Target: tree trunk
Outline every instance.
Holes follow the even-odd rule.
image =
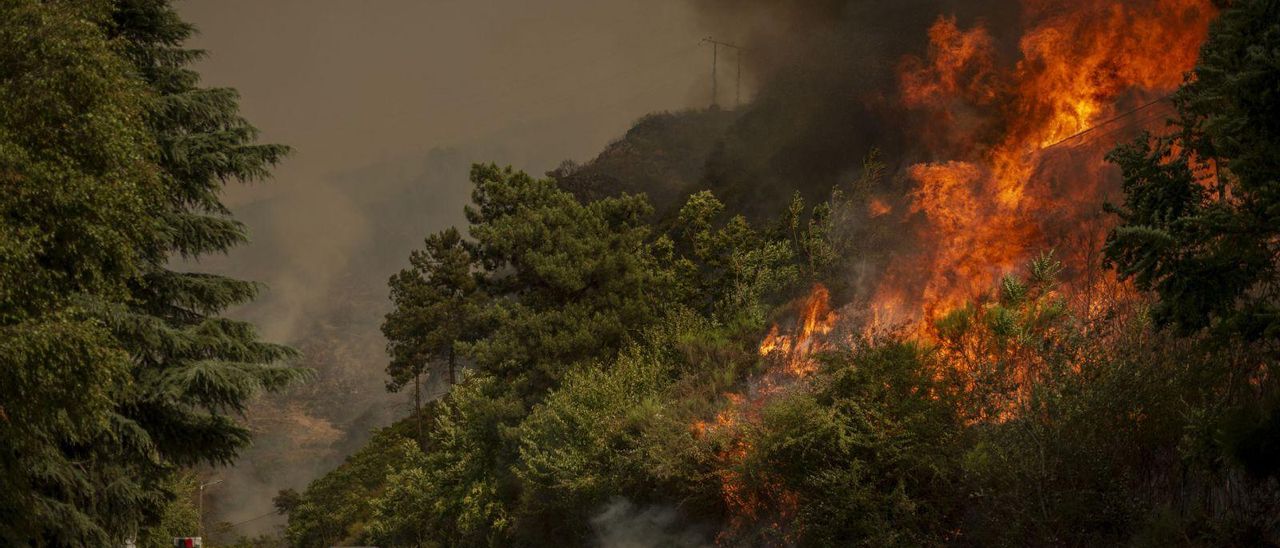
[[[455,361],[456,363],[454,347],[451,344],[449,351],[449,361],[448,365],[449,369],[449,383],[451,387],[456,384],[455,367]]]
[[[425,442],[423,430],[423,422],[421,400],[421,395],[420,382],[421,372],[415,374],[414,378],[415,384],[415,413],[417,432],[417,438],[420,448],[425,448]]]

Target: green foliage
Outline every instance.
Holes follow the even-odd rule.
[[[1238,397],[1229,403],[1235,408],[1233,453],[1238,460],[1252,462],[1256,473],[1273,474],[1280,470],[1280,448],[1273,444],[1254,444],[1250,441],[1272,435],[1280,413],[1280,391],[1265,371],[1280,355],[1280,234],[1280,47],[1280,3],[1273,0],[1246,0],[1232,3],[1212,26],[1192,78],[1173,96],[1178,113],[1171,136],[1154,139],[1147,136],[1115,150],[1110,157],[1123,171],[1126,203],[1116,210],[1123,222],[1108,239],[1107,256],[1121,276],[1133,279],[1140,288],[1153,291],[1160,297],[1152,312],[1156,321],[1186,335],[1210,328],[1215,341],[1227,349],[1243,343],[1266,358],[1263,366],[1247,365],[1235,375],[1257,378],[1262,397]]]
[[[533,543],[553,535],[586,542],[591,532],[588,524],[600,505],[625,486],[660,485],[669,488],[683,484],[706,503],[715,490],[699,467],[710,455],[694,441],[690,425],[696,415],[663,413],[679,400],[668,394],[682,377],[722,385],[733,380],[717,373],[725,360],[757,359],[748,348],[726,354],[719,349],[754,343],[725,338],[726,329],[673,303],[692,293],[670,265],[675,250],[669,237],[652,235],[644,199],[624,196],[582,204],[550,182],[492,166],[476,166],[471,175],[476,188],[469,213],[471,241],[451,231],[428,238],[426,250],[414,253],[412,266],[392,280],[394,309],[383,328],[392,339],[393,369],[400,369],[399,352],[445,352],[451,343],[471,367],[465,379],[443,400],[423,439],[424,454],[406,459],[383,483],[368,530],[370,542],[401,546],[428,541],[445,545]],[[715,245],[735,248],[728,263],[732,276],[756,278],[727,288],[715,310],[760,309],[761,280],[780,277],[769,269],[787,270],[786,245],[762,242],[741,218],[719,231],[708,222],[682,267],[698,268],[697,253],[716,254]],[[323,533],[316,520],[307,520],[290,501],[290,527],[301,536]],[[630,465],[609,457],[617,451],[636,452]],[[691,199],[692,206],[716,203],[708,196]],[[759,258],[760,247],[772,250],[778,259]],[[758,312],[750,336],[754,339],[764,316]],[[453,305],[466,308],[465,317],[449,314]],[[445,321],[468,322],[467,329],[441,323]],[[627,441],[643,430],[641,441]],[[717,369],[700,369],[710,361]]]
[[[1246,349],[1208,351],[1212,344],[1153,331],[1143,304],[1117,303],[1086,320],[1066,306],[1055,278],[1060,270],[1048,254],[1031,262],[1025,276],[1008,276],[1001,283],[994,302],[972,304],[945,317],[938,325],[940,355],[969,428],[962,458],[962,504],[970,511],[958,528],[969,542],[1004,546],[1025,545],[1029,538],[1046,545],[1123,544],[1133,541],[1201,545],[1238,544],[1241,533],[1266,528],[1267,518],[1248,514],[1268,506],[1272,491],[1266,482],[1240,481],[1240,470],[1221,461],[1227,398],[1243,389],[1231,371],[1244,365],[1253,351]],[[1204,492],[1221,494],[1223,490],[1238,490],[1232,503],[1214,508],[1205,506]]]
[[[243,231],[217,199],[225,181],[260,179],[285,150],[281,146],[253,144],[254,129],[237,116],[233,91],[203,90],[187,65],[197,55],[180,47],[191,31],[164,1],[20,2],[0,5],[0,174],[6,190],[0,201],[0,342],[4,374],[0,379],[0,426],[6,446],[0,461],[0,539],[8,544],[115,545],[150,528],[174,525],[175,473],[183,466],[229,462],[249,440],[249,432],[233,418],[260,389],[275,390],[298,376],[298,371],[274,365],[293,351],[259,341],[248,324],[219,317],[219,312],[253,297],[254,284],[168,267],[171,256],[193,258],[243,242]]]
[[[5,190],[0,196],[0,407],[0,542],[21,546],[37,539],[54,544],[104,544],[123,537],[142,517],[152,495],[135,484],[112,486],[100,476],[113,479],[128,461],[112,454],[121,444],[141,451],[144,461],[154,448],[143,432],[115,412],[119,395],[132,389],[130,349],[113,337],[97,309],[128,298],[129,284],[139,273],[141,250],[155,239],[154,211],[164,195],[150,159],[155,149],[142,119],[148,104],[145,87],[128,77],[129,67],[113,53],[112,46],[100,28],[110,6],[102,1],[68,5],[21,1],[0,5],[0,179]],[[100,467],[81,464],[96,457],[107,460]]]
[[[484,296],[480,290],[480,281],[473,272],[474,261],[459,232],[452,227],[426,238],[424,249],[413,251],[410,256],[410,267],[393,276],[389,283],[394,310],[387,315],[382,330],[387,339],[391,361],[387,369],[390,378],[388,389],[397,391],[411,380],[415,381],[433,364],[445,365],[450,385],[456,381],[457,343],[472,340],[480,327],[479,322]]]
[[[424,249],[412,251],[410,258],[410,267],[394,275],[389,282],[393,310],[388,313],[381,329],[388,342],[387,349],[391,359],[387,369],[389,379],[386,389],[396,392],[412,381],[414,389],[415,412],[418,422],[416,440],[425,441],[421,392],[421,377],[443,367],[449,386],[455,384],[460,345],[476,341],[484,328],[484,305],[487,297],[481,288],[482,277],[477,273],[472,251],[456,229],[451,228],[426,237]]]
[[[647,423],[661,413],[672,378],[670,364],[651,354],[656,349],[639,347],[626,350],[609,368],[593,367],[577,370],[568,377],[561,389],[554,392],[520,425],[520,458],[517,476],[526,487],[527,506],[538,505],[537,515],[524,518],[550,536],[582,537],[593,512],[618,492],[633,492],[625,487],[643,485],[649,473],[642,434]]]
[[[285,536],[290,546],[303,547],[326,547],[338,544],[360,544],[368,537],[366,529],[374,511],[374,502],[383,492],[387,475],[405,464],[422,457],[418,445],[408,436],[410,419],[378,431],[367,444],[333,471],[312,482],[302,495],[289,489],[276,498],[277,508],[290,517]]]
[[[676,242],[681,256],[676,263],[681,281],[693,307],[703,312],[728,321],[744,321],[750,324],[762,324],[766,311],[763,299],[794,283],[798,274],[792,250],[786,242],[768,238],[754,230],[742,215],[736,215],[722,222],[723,205],[709,192],[703,191],[691,195],[679,214],[680,227]]]
[[[623,493],[633,502],[660,502],[683,499],[690,500],[709,495],[701,460],[706,457],[690,425],[697,416],[681,406],[677,382],[684,358],[680,354],[682,338],[707,336],[713,328],[691,313],[673,316],[668,323],[647,333],[642,343],[628,347],[612,362],[576,370],[519,426],[520,458],[516,473],[523,486],[517,533],[528,544],[547,538],[591,539],[590,520],[613,498]]]
[[[938,381],[937,365],[923,350],[911,344],[893,343],[884,346],[831,353],[813,383],[766,403],[759,422],[748,426],[744,444],[751,449],[734,473],[743,480],[744,489],[774,502],[784,513],[793,513],[784,537],[801,546],[914,546],[942,544],[953,520],[952,493],[959,474],[955,456],[959,450],[960,424],[950,389]],[[759,525],[749,533],[767,538],[779,531]]]
[[[166,504],[158,521],[153,525],[142,530],[137,537],[137,546],[145,548],[170,548],[173,543],[173,538],[189,536],[195,531],[199,530],[199,521],[200,517],[196,499],[200,480],[194,472],[186,471],[169,476],[166,487],[173,493],[174,498]]]
[[[411,545],[422,539],[432,539],[444,545],[500,545],[510,534],[512,523],[510,506],[516,486],[511,468],[518,450],[513,427],[525,415],[523,403],[506,395],[494,378],[480,374],[471,376],[455,387],[447,400],[442,402],[438,418],[428,440],[426,454],[388,476],[386,490],[375,503],[374,519],[369,528],[371,542],[388,545]]]
[[[494,302],[486,314],[493,327],[486,337],[464,347],[477,367],[531,401],[556,385],[570,366],[613,353],[657,318],[664,303],[669,302],[674,285],[673,274],[659,262],[646,219],[651,210],[643,197],[625,196],[582,204],[550,180],[539,180],[508,169],[479,165],[472,168],[473,204],[466,211],[476,259],[486,274],[484,288]]]
[[[225,252],[246,239],[242,228],[220,201],[220,190],[229,182],[262,180],[289,149],[281,145],[255,143],[257,130],[239,115],[235,90],[200,87],[198,74],[188,66],[202,54],[181,45],[195,30],[180,19],[167,0],[121,0],[115,3],[109,30],[119,38],[123,52],[152,91],[152,105],[145,118],[159,150],[155,160],[167,196],[158,215],[160,238],[143,250],[142,274],[133,284],[131,301],[109,311],[113,332],[130,347],[136,362],[137,394],[120,402],[123,414],[149,432],[165,461],[175,464],[226,463],[249,442],[249,431],[225,414],[243,412],[251,397],[260,391],[277,391],[303,376],[302,371],[277,364],[296,355],[293,349],[259,340],[253,325],[219,315],[230,307],[251,300],[256,294],[255,283],[170,266],[171,257],[197,258],[208,253]]]

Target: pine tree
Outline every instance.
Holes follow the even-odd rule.
[[[421,383],[423,374],[429,374],[433,366],[444,366],[449,386],[456,384],[459,356],[457,344],[478,339],[482,326],[480,321],[484,298],[471,254],[457,229],[450,228],[426,238],[424,248],[411,252],[410,267],[394,275],[389,282],[393,311],[387,314],[382,330],[388,341],[387,350],[392,359],[386,370],[390,378],[387,389],[396,392],[412,382],[414,387],[415,413],[418,418],[418,441],[423,441]]]
[[[489,165],[472,167],[473,205],[466,209],[476,257],[484,271],[485,291],[494,299],[486,312],[493,331],[466,348],[480,370],[493,374],[529,403],[541,398],[573,365],[601,357],[609,357],[646,326],[662,318],[663,303],[671,302],[675,285],[674,272],[658,260],[659,246],[649,240],[651,232],[646,220],[653,210],[643,196],[625,196],[581,203],[549,179],[536,179],[524,173]]]

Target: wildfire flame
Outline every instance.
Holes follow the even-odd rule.
[[[773,365],[743,393],[725,393],[726,404],[712,422],[698,421],[692,426],[699,437],[716,434],[724,436],[726,445],[718,453],[718,474],[723,499],[732,516],[729,525],[721,536],[722,542],[740,528],[757,524],[765,517],[775,518],[774,529],[779,530],[797,505],[795,495],[776,485],[764,490],[748,489],[736,469],[751,453],[752,448],[738,430],[742,423],[756,421],[765,402],[785,387],[811,376],[819,368],[815,356],[830,347],[826,337],[834,328],[839,316],[829,307],[830,293],[824,285],[815,284],[809,295],[796,305],[798,324],[793,332],[784,335],[779,325],[774,324],[759,346],[759,354]]]
[[[932,159],[909,167],[905,173],[915,184],[907,211],[898,211],[877,198],[867,206],[870,217],[908,216],[919,228],[924,250],[894,256],[871,299],[869,328],[916,319],[918,335],[927,335],[929,321],[984,293],[1034,253],[1056,246],[1069,269],[1083,270],[1105,231],[1081,229],[1096,215],[1109,184],[1103,154],[1115,141],[1073,139],[1081,132],[1122,116],[1136,105],[1148,104],[1172,91],[1194,64],[1199,46],[1216,11],[1209,0],[1024,0],[1026,32],[1019,42],[1020,57],[1013,65],[1001,65],[995,40],[982,25],[963,30],[955,18],[941,16],[929,31],[930,48],[923,58],[905,59],[899,70],[902,106],[926,118],[918,137]],[[721,540],[744,524],[756,524],[766,517],[786,521],[798,504],[795,495],[780,488],[748,489],[735,470],[754,450],[737,434],[743,422],[755,421],[764,402],[782,388],[811,376],[819,367],[814,355],[828,348],[828,338],[838,318],[829,306],[829,290],[817,284],[797,309],[797,328],[788,334],[775,324],[760,344],[759,353],[775,365],[745,392],[725,394],[726,404],[713,421],[693,425],[698,436],[727,435],[728,442],[719,453],[721,490],[731,518]],[[1062,147],[1073,153],[1067,165],[1050,166],[1051,149]],[[1154,109],[1124,123],[1138,126],[1162,111]],[[1107,281],[1090,280],[1086,285],[1103,288]]]
[[[877,310],[893,306],[902,317],[935,318],[992,287],[996,280],[1042,249],[1076,244],[1062,241],[1060,224],[1073,230],[1097,212],[1107,186],[1101,157],[1111,143],[1062,141],[1123,113],[1122,106],[1152,101],[1173,91],[1193,64],[1215,10],[1209,0],[1075,1],[1029,0],[1024,1],[1029,28],[1020,41],[1021,58],[1011,69],[1000,71],[994,40],[983,26],[962,30],[954,18],[941,17],[929,31],[930,48],[926,58],[905,60],[899,73],[904,106],[927,115],[935,134],[922,136],[941,160],[911,165],[906,174],[918,185],[911,197],[912,213],[923,216],[922,240],[932,243],[928,251],[894,260],[873,301]],[[1057,145],[1086,150],[1088,154],[1071,162],[1070,169],[1051,170],[1045,165],[1046,149]],[[1068,261],[1083,262],[1081,250],[1069,250],[1061,255]],[[1098,230],[1086,245],[1097,245],[1104,231]],[[976,135],[996,135],[984,141]]]
[[[776,353],[782,355],[783,371],[787,376],[794,378],[804,378],[816,371],[817,365],[813,358],[814,354],[826,348],[826,342],[820,337],[831,332],[838,317],[830,308],[829,303],[830,296],[829,290],[821,284],[816,284],[801,307],[801,321],[798,332],[793,335],[780,335],[778,325],[774,325],[759,346],[760,356],[770,356]]]

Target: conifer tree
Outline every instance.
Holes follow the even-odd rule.
[[[475,165],[471,171],[473,205],[466,209],[476,257],[485,273],[485,290],[494,300],[486,313],[495,326],[490,334],[466,348],[480,369],[496,376],[528,402],[537,401],[571,366],[603,356],[609,356],[647,325],[662,318],[662,306],[675,294],[674,272],[660,263],[658,255],[662,246],[649,240],[651,232],[646,220],[653,210],[643,195],[608,198],[583,204],[550,179],[536,179],[520,172],[491,165]]]
[[[144,395],[128,408],[133,419],[146,426],[171,461],[183,465],[209,461],[227,463],[248,441],[248,431],[224,413],[244,411],[251,396],[261,389],[276,390],[300,376],[300,370],[277,365],[295,354],[291,348],[259,341],[252,325],[220,316],[229,307],[252,300],[259,289],[255,283],[171,266],[170,258],[195,259],[211,253],[223,253],[247,240],[244,227],[220,201],[220,192],[227,182],[263,180],[289,149],[283,145],[255,143],[258,131],[238,114],[238,96],[234,89],[200,87],[199,76],[189,65],[204,53],[182,47],[194,28],[181,20],[167,0],[118,0],[111,31],[122,41],[124,53],[155,96],[147,120],[158,147],[157,165],[168,197],[159,219],[163,238],[145,250],[144,271],[133,286],[133,302],[115,316],[114,328],[133,350],[141,379],[146,381]]]
[[[7,184],[2,205],[0,347],[3,351],[3,493],[0,497],[0,540],[13,545],[115,545],[160,522],[173,496],[173,475],[183,467],[230,462],[249,441],[249,431],[236,420],[256,392],[279,389],[302,372],[279,364],[294,351],[258,340],[251,325],[219,316],[228,307],[251,300],[258,288],[252,283],[173,267],[173,258],[193,259],[244,242],[244,230],[217,197],[227,181],[262,179],[287,150],[284,146],[255,144],[256,130],[238,115],[234,90],[202,88],[189,64],[201,54],[181,47],[192,31],[164,0],[100,0],[75,3],[22,1],[4,3],[0,26],[0,88],[0,170]]]
[[[426,237],[424,248],[410,253],[410,266],[390,279],[390,296],[395,308],[386,317],[381,329],[388,340],[387,350],[392,359],[386,370],[390,378],[387,389],[396,392],[412,382],[418,423],[418,440],[423,440],[421,408],[421,382],[423,374],[429,374],[433,366],[444,366],[450,387],[457,382],[458,344],[477,339],[482,328],[480,318],[485,295],[480,290],[478,275],[473,270],[474,261],[457,228],[450,228]]]

